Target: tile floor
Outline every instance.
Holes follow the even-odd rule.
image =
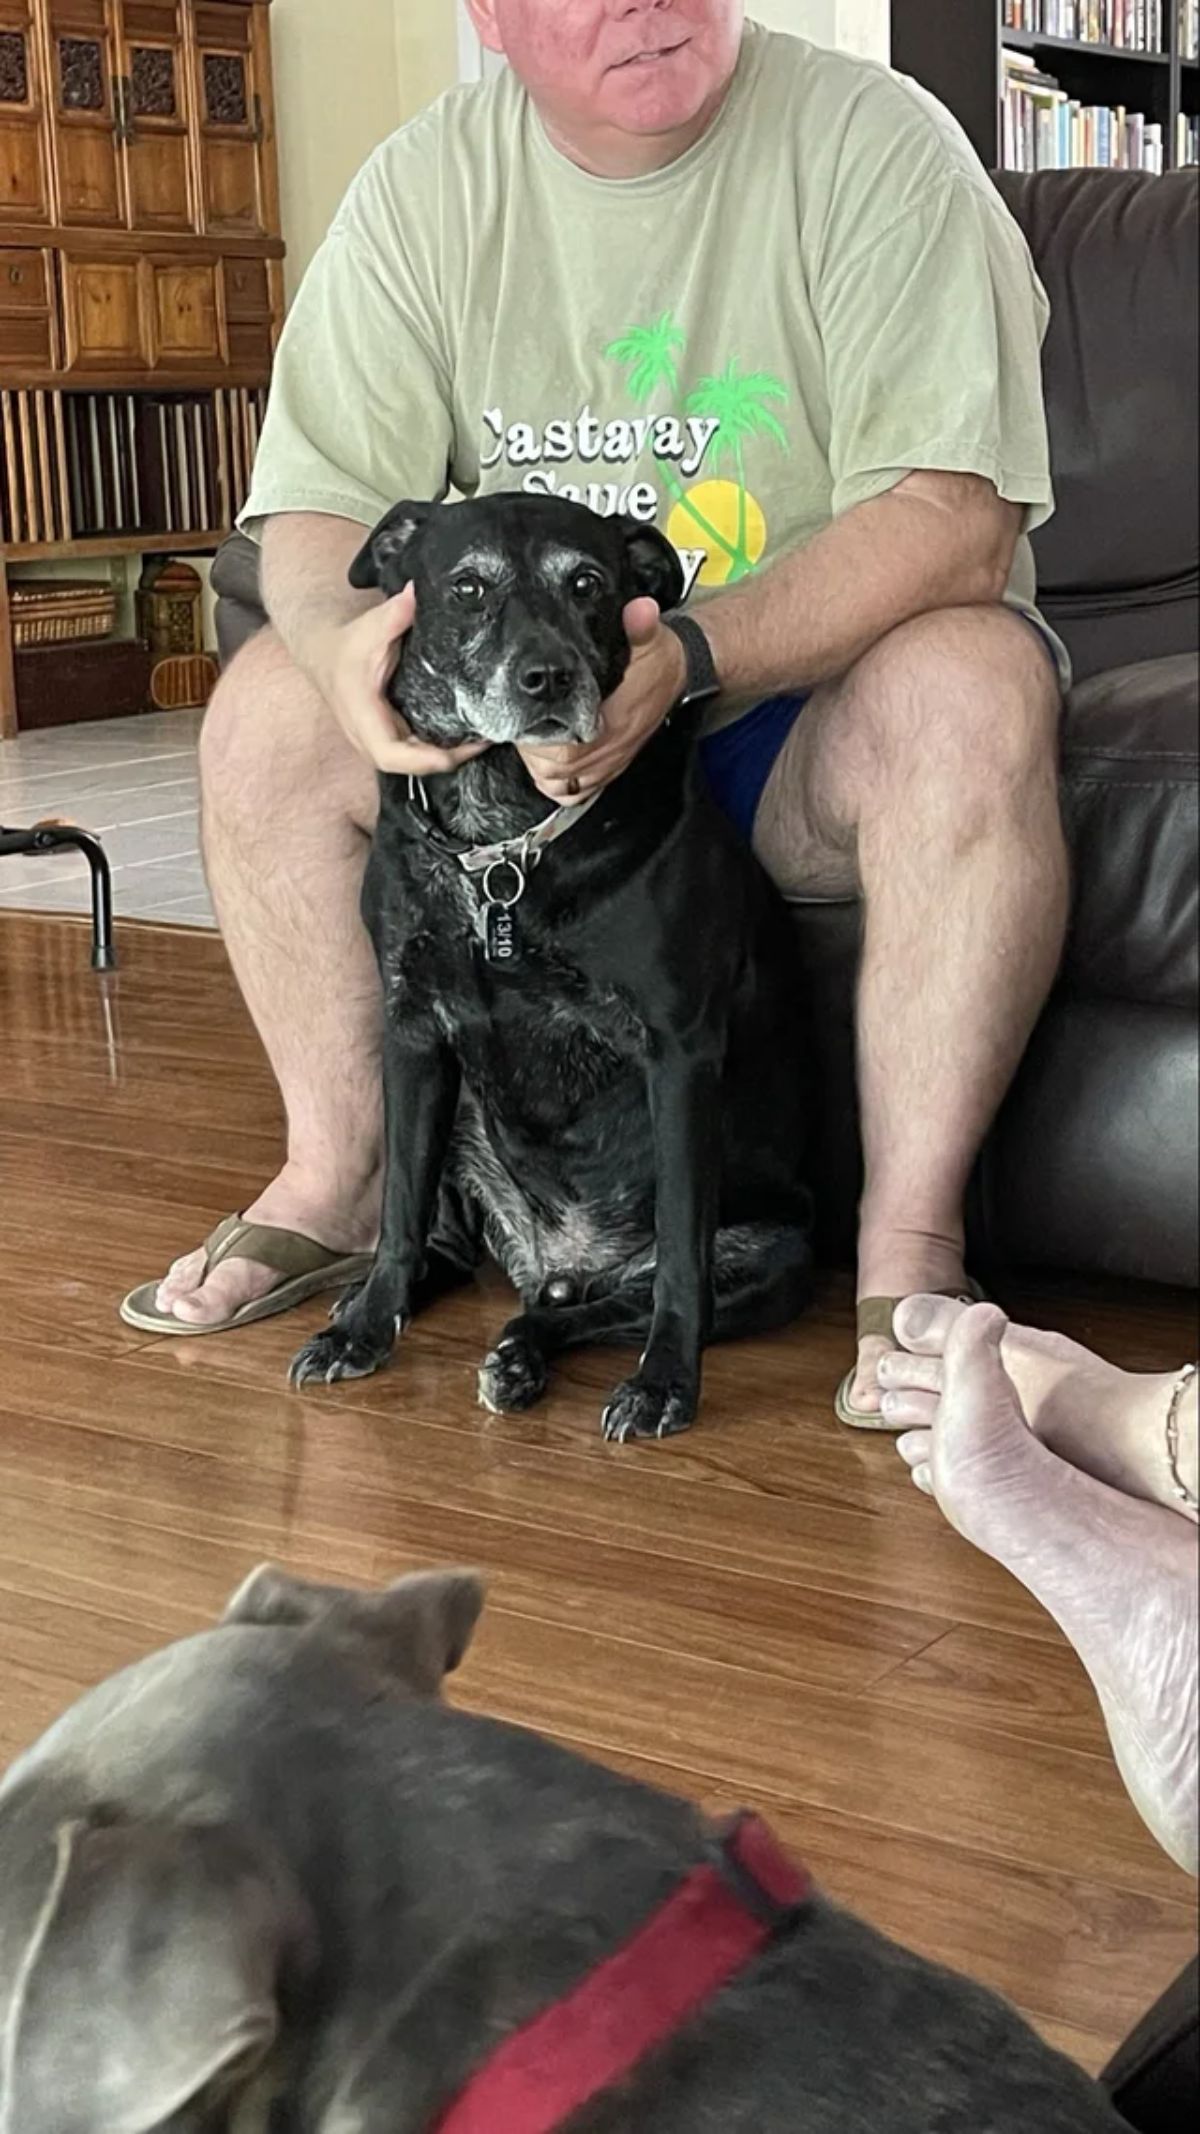
[[[34,731],[0,744],[0,823],[26,828],[43,817],[63,817],[99,835],[112,865],[115,914],[210,927],[215,925],[199,854],[196,748],[201,713],[173,712]],[[76,853],[0,857],[0,911],[24,909],[86,912],[90,907],[87,863]]]

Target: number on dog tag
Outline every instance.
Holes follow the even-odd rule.
[[[511,967],[520,961],[520,939],[515,905],[488,903],[484,913],[484,937],[485,957],[489,964],[504,967]]]

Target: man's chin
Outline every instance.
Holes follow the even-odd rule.
[[[641,67],[624,67],[611,70],[606,80],[606,115],[611,125],[640,136],[677,133],[694,125],[717,94],[716,87],[707,77],[708,70],[701,67],[685,48],[676,56]]]

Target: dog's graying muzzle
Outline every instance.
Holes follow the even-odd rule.
[[[515,686],[522,698],[539,705],[552,706],[560,703],[570,695],[578,679],[578,668],[551,652],[535,652],[518,657],[514,676]]]
[[[560,639],[530,637],[515,648],[506,663],[506,684],[511,704],[518,715],[517,738],[566,743],[591,742],[599,730],[599,691],[596,679],[580,656]]]

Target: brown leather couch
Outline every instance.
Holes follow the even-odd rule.
[[[970,1215],[972,1262],[1106,1273],[1195,1286],[1198,1254],[1197,835],[1198,610],[1200,529],[1197,458],[1198,191],[1195,172],[1160,178],[1104,171],[1001,176],[997,182],[1027,235],[1054,309],[1044,364],[1059,510],[1036,538],[1043,605],[1073,651],[1077,678],[1065,721],[1062,796],[1076,869],[1073,920],[1061,977],[978,1168]],[[827,1253],[848,1254],[860,1164],[854,1093],[852,995],[860,934],[857,905],[796,906],[797,948],[817,1005],[822,1121],[819,1136]],[[260,626],[252,549],[236,540],[223,549],[214,573],[223,657]]]

